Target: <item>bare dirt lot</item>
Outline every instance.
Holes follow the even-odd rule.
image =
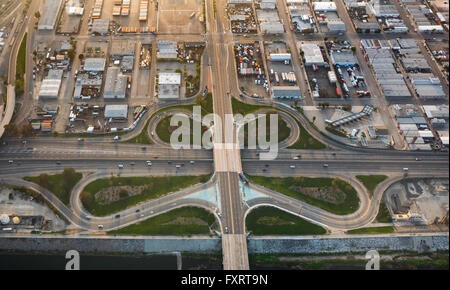
[[[202,0],[159,0],[158,13],[158,32],[161,33],[199,34],[203,33],[203,26],[200,20],[203,17]]]

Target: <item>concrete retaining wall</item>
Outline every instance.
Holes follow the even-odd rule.
[[[282,239],[278,238],[269,239],[265,238],[260,238],[250,239],[248,243],[248,249],[249,253],[308,253],[312,254],[323,253],[365,252],[369,250],[376,250],[380,251],[385,250],[400,250],[421,251],[426,248],[425,244],[433,250],[448,250],[449,244],[449,236],[404,236],[402,237],[378,237],[324,238],[315,239],[307,238],[286,238]]]
[[[221,240],[217,238],[159,238],[159,237],[143,239],[137,238],[78,238],[44,237],[46,236],[34,237],[0,237],[0,250],[40,251],[66,251],[71,249],[86,252],[106,252],[129,253],[137,253],[172,252],[176,251],[183,252],[204,252],[221,251]]]
[[[127,237],[117,238],[111,237],[64,237],[50,236],[26,237],[0,236],[0,250],[41,251],[66,251],[72,249],[84,252],[152,253],[165,252],[216,252],[222,250],[221,239],[217,238],[203,237],[188,238],[162,237],[141,238]],[[401,250],[420,251],[425,249],[424,245],[434,250],[448,250],[449,244],[449,235],[435,236],[365,237],[338,238],[310,237],[298,237],[249,238],[248,243],[248,253],[308,253],[312,254],[323,253],[362,252],[370,250]]]

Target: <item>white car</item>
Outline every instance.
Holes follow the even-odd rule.
[[[123,169],[124,168],[123,164],[118,164],[118,167],[119,169]]]
[[[295,169],[295,165],[290,165],[291,170],[292,169]]]

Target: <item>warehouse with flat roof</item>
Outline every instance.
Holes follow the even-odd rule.
[[[106,105],[105,108],[105,112],[104,114],[105,118],[122,119],[127,119],[128,115],[128,105],[126,104],[113,104],[111,105]]]
[[[63,70],[49,70],[47,77],[43,80],[39,91],[39,98],[50,98],[54,99],[58,98],[60,90],[62,79],[63,74]]]
[[[98,72],[102,72],[105,70],[106,60],[105,58],[87,58],[85,61],[83,69],[84,69],[84,71]]]
[[[38,30],[51,30],[55,29],[55,26],[59,17],[61,11],[63,1],[61,0],[45,0],[45,2],[42,9],[42,14],[38,24]]]
[[[127,82],[128,77],[120,73],[119,67],[109,67],[107,70],[104,90],[104,94],[103,94],[105,99],[125,99],[126,94]]]
[[[177,73],[161,73],[159,74],[158,85],[158,97],[162,99],[177,98],[179,98],[180,94],[181,76],[181,74]]]

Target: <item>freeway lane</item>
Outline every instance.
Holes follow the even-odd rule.
[[[225,117],[233,115],[230,91],[230,76],[234,75],[228,70],[234,67],[234,62],[230,61],[233,49],[231,32],[224,27],[228,27],[224,9],[219,9],[214,13],[213,1],[206,1],[206,7],[208,35],[208,49],[211,54],[211,71],[213,83],[212,91],[213,97],[213,107],[215,115],[214,124],[221,125],[220,132],[216,130],[213,138],[214,144],[214,164],[218,182],[221,200],[222,220],[224,228],[222,240],[223,254],[223,264],[225,270],[240,270],[249,269],[246,239],[243,224],[244,213],[240,190],[238,173],[241,169],[240,151],[234,138],[235,134],[226,134],[229,127],[235,132],[234,124]],[[223,0],[218,0],[216,5],[221,8],[226,6]],[[226,147],[231,144],[231,148]]]
[[[120,160],[90,159],[78,159],[62,160],[61,164],[57,164],[55,160],[31,159],[25,159],[23,160],[17,160],[12,164],[8,164],[8,160],[0,160],[0,177],[15,176],[37,175],[41,173],[59,172],[66,168],[73,168],[78,171],[83,172],[92,172],[98,170],[108,170],[108,172],[116,174],[126,172],[135,172],[137,175],[143,171],[150,175],[199,175],[213,173],[213,165],[212,161],[195,161],[194,165],[187,161],[183,162],[179,160],[152,160],[152,166],[147,166],[146,160],[124,159]],[[118,169],[118,164],[123,164],[125,169]],[[176,168],[177,164],[182,165],[180,168]],[[135,163],[135,165],[130,164]]]
[[[400,174],[404,173],[403,168],[408,168],[408,173],[417,175],[424,174],[431,174],[435,173],[436,176],[448,175],[449,171],[448,168],[449,164],[448,160],[444,162],[439,160],[435,161],[414,161],[380,160],[375,159],[371,161],[358,159],[348,160],[327,160],[326,163],[322,160],[310,161],[312,160],[300,160],[282,161],[278,160],[272,161],[266,161],[265,164],[269,165],[268,167],[262,166],[261,162],[253,160],[244,160],[243,165],[244,172],[251,175],[276,176],[284,177],[289,176],[301,176],[302,173],[316,174],[322,174],[326,173],[330,176],[334,176],[337,174],[351,174],[351,173],[364,175],[375,174],[383,174],[387,175],[394,174]],[[324,164],[328,164],[328,167],[324,167]],[[289,168],[293,164],[295,168]]]

